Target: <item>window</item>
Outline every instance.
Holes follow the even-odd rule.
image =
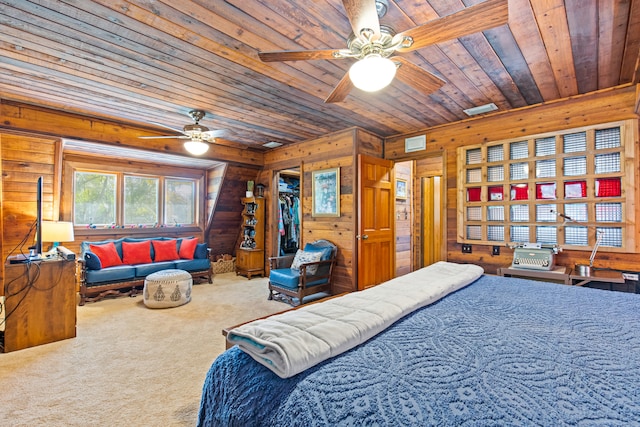
[[[73,215],[75,224],[89,225],[90,224],[116,224],[116,180],[117,176],[113,174],[86,172],[76,172],[74,183],[74,211]]]
[[[76,169],[73,173],[74,178],[73,205],[73,221],[76,226],[121,227],[192,226],[197,225],[198,199],[198,179],[147,175],[139,175],[122,172],[115,173],[111,172],[87,171]]]
[[[124,225],[153,225],[159,223],[158,191],[159,183],[159,178],[132,176],[124,176],[124,202],[123,206],[124,212]]]
[[[533,242],[559,245],[567,249],[590,249],[595,243],[598,231],[605,235],[600,248],[611,251],[635,251],[634,187],[634,172],[631,168],[635,154],[634,137],[638,125],[636,120],[624,121],[504,141],[492,142],[474,146],[460,147],[458,153],[458,211],[464,213],[458,217],[458,242],[463,243],[477,243],[494,244],[499,241],[508,244]]]
[[[176,179],[167,179],[165,187],[165,210],[167,222],[174,224],[191,224],[195,222],[194,199],[195,201],[195,184],[193,181]]]

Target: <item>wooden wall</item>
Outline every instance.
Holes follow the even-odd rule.
[[[147,136],[158,135],[158,133],[140,125],[122,123],[105,119],[87,116],[6,100],[0,98],[0,130],[18,131],[34,135],[48,136],[104,143],[104,144],[141,149],[153,152],[191,156],[184,148],[182,143],[172,139],[140,139],[139,136]],[[263,155],[261,151],[224,145],[216,143],[215,150],[210,150],[200,157],[208,158],[239,165],[263,165]]]
[[[510,265],[513,251],[503,248],[500,256],[491,256],[491,246],[473,245],[473,254],[461,254],[461,245],[456,242],[456,214],[457,180],[456,149],[461,146],[543,133],[620,120],[637,118],[638,97],[635,86],[628,85],[601,91],[504,113],[496,113],[481,117],[392,137],[385,140],[385,157],[396,161],[412,159],[416,160],[428,157],[429,153],[442,152],[446,163],[444,167],[446,182],[447,260],[455,262],[472,262],[481,264],[489,273],[494,273],[498,267]],[[597,258],[599,263],[614,268],[639,271],[640,255],[633,253],[609,253],[600,251]],[[427,133],[427,148],[424,152],[404,153],[404,138]],[[571,266],[589,259],[589,253],[581,251],[564,251],[558,257],[557,264]],[[631,219],[637,223],[640,217],[637,207],[633,206],[635,217]],[[638,182],[638,161],[634,170],[635,182]],[[419,234],[419,227],[415,226],[413,234]],[[636,158],[638,158],[638,143],[636,139]],[[640,242],[640,236],[636,236],[636,242]],[[640,200],[637,193],[634,200]]]
[[[247,181],[256,180],[259,172],[259,168],[243,167],[236,165],[228,165],[224,170],[222,175],[216,170],[214,180],[219,180],[219,189],[208,234],[208,242],[213,256],[225,254],[231,254],[235,256],[236,250],[239,245],[239,239],[241,232],[243,206],[240,199],[246,196]]]
[[[271,243],[276,239],[277,221],[277,185],[274,178],[278,171],[297,167],[301,170],[302,238],[302,244],[320,239],[329,240],[338,246],[337,266],[334,273],[334,293],[350,292],[357,289],[355,265],[355,239],[357,223],[356,194],[357,183],[356,156],[362,154],[382,158],[383,143],[381,138],[368,132],[355,128],[333,133],[320,138],[276,149],[265,154],[265,165],[258,181],[266,186],[265,193],[267,200],[267,220],[266,241]],[[312,198],[312,173],[317,170],[340,167],[340,217],[313,217],[311,208]],[[275,247],[271,245],[267,250],[266,256],[274,256]]]
[[[28,254],[28,247],[34,243],[35,231],[29,231],[35,222],[36,216],[37,184],[38,177],[43,176],[43,219],[48,220],[58,219],[58,208],[59,182],[55,174],[55,159],[60,157],[60,142],[57,138],[27,136],[18,134],[0,133],[0,171],[2,175],[2,191],[0,195],[0,204],[2,227],[0,245],[0,251],[3,261],[8,255]],[[2,266],[2,276],[4,279],[4,261]]]

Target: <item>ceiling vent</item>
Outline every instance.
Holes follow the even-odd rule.
[[[278,142],[272,141],[264,144],[261,146],[268,148],[275,148],[280,146],[284,144]]]
[[[489,112],[497,110],[498,108],[494,103],[490,103],[484,105],[467,109],[463,110],[468,116],[472,116]]]

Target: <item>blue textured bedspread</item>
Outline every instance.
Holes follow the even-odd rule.
[[[198,422],[200,426],[238,426],[433,425],[444,426],[527,425],[560,426],[565,425],[640,426],[640,295],[598,290],[511,278],[484,276],[471,285],[402,319],[370,341],[291,378],[283,380],[235,347],[216,358],[205,380]]]

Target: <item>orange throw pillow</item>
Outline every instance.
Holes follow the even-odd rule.
[[[179,252],[180,258],[185,259],[194,259],[194,255],[198,240],[196,237],[191,239],[183,239],[181,242]]]
[[[155,262],[167,261],[171,261],[175,260],[180,259],[177,249],[177,240],[168,240],[164,241],[154,240],[151,242],[153,246],[155,254],[154,259]]]
[[[147,240],[148,241],[134,242],[122,242],[123,259],[123,263],[131,265],[138,264],[151,263],[152,261],[150,253],[150,247],[151,243]]]
[[[110,242],[105,244],[97,245],[90,244],[90,251],[96,255],[99,259],[101,264],[101,268],[106,268],[112,266],[122,265],[122,261],[119,255],[113,242]]]

